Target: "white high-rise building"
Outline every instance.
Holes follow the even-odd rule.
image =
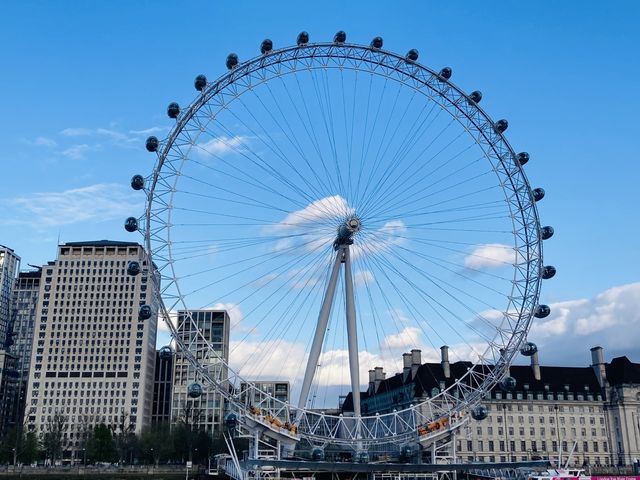
[[[207,388],[197,374],[196,370],[179,351],[175,355],[171,415],[171,422],[185,421],[194,428],[213,434],[221,434],[224,412],[223,396],[212,388]],[[221,360],[228,362],[229,348],[229,331],[230,319],[226,310],[201,310],[179,311],[177,321],[178,336],[197,360],[206,367],[210,375],[214,378],[227,379],[227,370]],[[203,388],[202,396],[192,399],[188,393],[189,386],[198,382]]]
[[[57,260],[43,267],[38,305],[25,412],[27,429],[44,435],[53,416],[62,415],[67,425],[63,447],[66,452],[77,451],[84,447],[82,433],[88,426],[101,422],[115,426],[123,413],[129,416],[130,423],[137,433],[150,423],[153,388],[157,323],[157,307],[154,292],[158,288],[159,276],[149,263],[143,247],[136,243],[104,241],[66,243],[59,246]],[[140,272],[133,276],[127,272],[131,261],[137,264]],[[141,305],[151,306],[150,318],[140,315]]]
[[[6,335],[11,318],[12,294],[15,280],[19,270],[20,257],[16,255],[14,251],[6,246],[0,245],[0,349],[3,349],[6,341]]]

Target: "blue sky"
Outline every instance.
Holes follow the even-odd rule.
[[[321,5],[301,2],[184,2],[138,1],[53,2],[5,1],[0,7],[3,25],[0,35],[0,97],[5,113],[0,132],[2,167],[0,242],[14,248],[26,263],[40,264],[54,258],[57,242],[102,238],[131,240],[122,227],[123,217],[141,212],[141,200],[127,188],[132,173],[149,173],[154,163],[142,144],[150,131],[162,139],[171,124],[164,111],[171,100],[186,106],[194,97],[193,78],[201,72],[213,79],[225,72],[224,61],[228,52],[236,52],[242,60],[257,55],[262,38],[272,38],[276,47],[293,44],[299,30],[309,30],[312,40],[330,40],[338,29],[346,30],[350,41],[367,44],[373,36],[382,35],[387,49],[401,53],[418,48],[421,62],[436,69],[451,65],[454,82],[467,91],[482,90],[482,106],[492,117],[509,119],[508,139],[517,151],[528,150],[532,158],[526,169],[532,185],[544,187],[548,195],[540,205],[541,220],[557,229],[554,238],[545,244],[545,263],[557,266],[559,275],[543,285],[542,301],[558,305],[551,317],[533,329],[531,338],[543,346],[541,360],[586,364],[590,345],[601,341],[608,355],[627,353],[640,362],[637,337],[624,342],[611,332],[637,326],[640,307],[637,189],[640,172],[637,149],[639,98],[637,92],[640,37],[636,23],[640,10],[637,2],[492,2],[325,2]]]

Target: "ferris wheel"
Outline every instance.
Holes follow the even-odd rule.
[[[166,320],[178,348],[198,370],[200,381],[190,386],[189,394],[197,399],[204,385],[221,393],[237,421],[283,443],[335,444],[366,450],[392,443],[430,442],[471,415],[478,420],[486,415],[481,398],[500,381],[504,388],[514,388],[507,369],[517,354],[533,355],[537,347],[526,339],[533,317],[545,318],[551,309],[539,303],[540,282],[555,275],[554,267],[542,264],[542,241],[553,236],[553,228],[540,225],[536,203],[544,197],[544,189],[530,187],[524,169],[530,155],[514,152],[505,137],[507,120],[492,120],[481,107],[481,92],[467,93],[453,83],[451,67],[433,70],[422,65],[415,49],[402,56],[385,49],[379,36],[368,45],[348,43],[344,32],[337,32],[332,42],[310,43],[307,32],[300,33],[294,46],[274,50],[271,40],[262,41],[260,55],[242,63],[234,53],[226,57],[227,72],[212,82],[200,74],[195,80],[196,98],[184,108],[172,102],[166,112],[175,122],[165,140],[149,136],[145,148],[158,156],[151,176],[134,175],[131,186],[147,194],[144,216],[128,218],[124,228],[144,233],[146,248],[161,277],[160,316]],[[228,357],[220,354],[201,331],[196,353],[170,319],[181,311],[181,321],[196,323],[189,311],[226,308],[232,317]],[[422,384],[422,396],[382,400],[374,394],[383,369]],[[427,367],[413,371],[404,361],[420,350],[419,363],[439,362],[443,345],[452,362],[468,362],[446,383]],[[262,380],[288,380],[292,386],[290,401],[282,401],[264,390]],[[341,394],[349,404],[336,409]]]

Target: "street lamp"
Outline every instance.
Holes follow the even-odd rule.
[[[151,454],[152,464],[156,463],[155,462],[154,454],[154,450],[152,447],[150,450]]]
[[[16,466],[17,462],[17,451],[15,447],[13,449],[12,447],[13,457],[13,463],[14,467]]]

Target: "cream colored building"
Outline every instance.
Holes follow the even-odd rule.
[[[28,429],[44,435],[48,423],[56,413],[63,415],[68,426],[64,434],[64,448],[67,453],[79,450],[84,447],[81,436],[83,428],[101,422],[114,426],[124,411],[137,432],[150,423],[154,375],[157,309],[154,292],[158,287],[158,275],[149,263],[143,248],[138,243],[107,241],[65,243],[59,246],[56,260],[43,267],[38,304],[24,419]],[[139,319],[138,311],[142,304],[152,305],[152,316],[146,320]],[[135,276],[127,273],[128,262],[138,262],[141,272]]]
[[[456,433],[454,445],[458,460],[473,462],[498,462],[549,459],[555,463],[561,455],[563,465],[570,456],[570,465],[632,465],[640,456],[640,364],[631,362],[627,357],[614,358],[609,364],[605,362],[602,347],[593,347],[592,352],[592,365],[583,367],[539,366],[535,355],[532,365],[512,365],[509,374],[516,379],[516,387],[511,391],[504,391],[497,387],[487,394],[483,402],[488,410],[487,419],[471,422]],[[443,347],[442,362],[422,364],[419,349],[403,355],[404,371],[388,378],[381,367],[370,370],[369,389],[360,393],[363,413],[383,413],[396,409],[405,408],[435,395],[464,375],[471,366],[469,362],[448,363],[447,347]],[[346,411],[353,407],[350,393],[344,404]],[[423,452],[426,461],[430,452]]]

